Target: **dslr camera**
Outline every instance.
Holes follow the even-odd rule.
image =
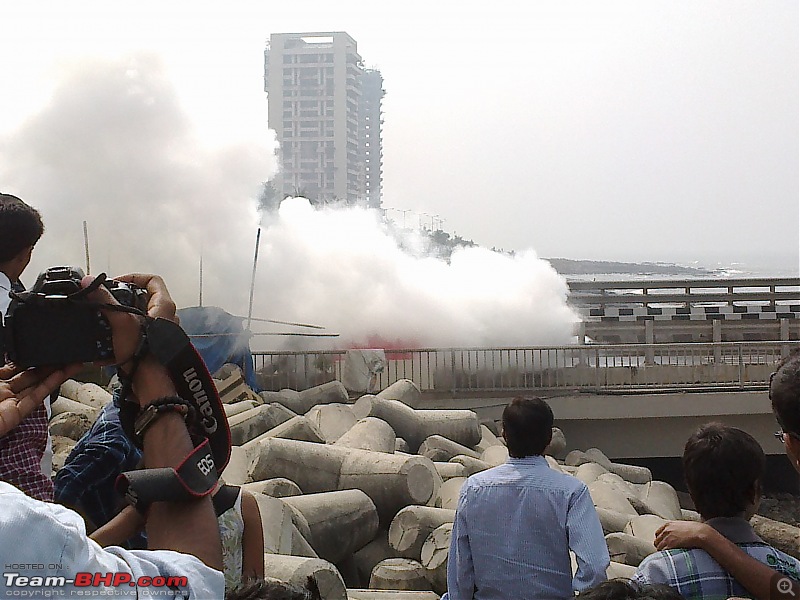
[[[62,266],[50,268],[40,274],[32,288],[13,297],[3,323],[1,340],[7,359],[19,366],[26,367],[82,363],[114,359],[111,325],[96,303],[90,302],[82,291],[81,284],[84,274],[80,268]],[[105,280],[103,284],[120,304],[146,312],[148,295],[145,290],[131,284],[114,280]]]

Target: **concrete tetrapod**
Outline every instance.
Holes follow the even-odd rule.
[[[91,422],[94,422],[99,414],[99,410],[90,406],[63,396],[59,396],[56,401],[51,404],[51,418],[66,412],[76,413],[85,415]]]
[[[414,409],[418,408],[421,401],[421,393],[418,387],[413,381],[406,379],[400,379],[377,394],[376,397],[387,400],[391,400],[398,401]]]
[[[293,510],[279,499],[274,498],[261,494],[254,494],[261,518],[265,553],[313,557],[317,557],[316,553],[307,541],[306,536],[310,537],[310,532],[308,526],[302,518],[298,519]],[[303,530],[299,529],[298,524]]]
[[[543,454],[551,456],[558,459],[563,459],[567,454],[566,450],[567,444],[565,436],[560,428],[554,427],[552,429],[552,438],[550,444],[545,449]]]
[[[417,506],[410,506],[400,510],[393,520],[389,529],[389,543],[399,556],[416,560],[420,559],[422,546],[429,535],[438,527],[445,523],[452,523],[455,516],[454,510],[440,508]]]
[[[315,406],[308,411],[305,416],[320,432],[325,442],[331,444],[335,442],[356,424],[357,420],[350,405],[339,403],[333,403],[331,404],[324,404]]]
[[[50,420],[48,425],[50,434],[54,436],[63,436],[71,439],[77,441],[91,428],[92,422],[84,413],[63,412],[57,415]]]
[[[431,461],[423,457],[381,453],[277,438],[267,438],[258,443],[249,472],[252,479],[258,480],[276,477],[285,477],[297,483],[304,492],[308,493],[350,489],[360,489],[368,495],[376,506],[381,522],[387,526],[400,509],[411,504],[424,504],[437,493],[442,482]]]
[[[71,399],[99,410],[103,408],[112,398],[111,393],[98,385],[93,383],[83,383],[76,387],[68,385],[62,385],[61,394]]]
[[[229,417],[228,421],[231,434],[231,445],[242,445],[292,418],[292,413],[282,406],[276,403],[262,405]]]
[[[654,480],[642,486],[642,493],[640,497],[647,505],[652,513],[665,519],[670,520],[678,520],[682,518],[680,502],[675,490],[669,483]]]
[[[284,389],[277,392],[260,392],[259,396],[266,402],[277,402],[288,408],[297,414],[304,414],[317,405],[335,403],[348,403],[349,399],[347,391],[341,381],[332,381],[327,383],[307,389],[301,392],[289,389]]]
[[[597,480],[588,485],[589,492],[595,506],[633,517],[637,516],[638,513],[627,498],[624,492],[620,490],[613,484],[607,481]]]
[[[282,498],[301,495],[302,491],[297,484],[286,478],[275,478],[267,480],[243,484],[243,488],[253,493],[261,493],[276,498]]]
[[[381,530],[372,541],[353,554],[353,560],[359,579],[359,587],[368,587],[371,574],[375,566],[382,561],[388,558],[394,558],[398,557],[394,549],[389,546],[388,539],[388,532],[385,530]]]
[[[359,420],[333,444],[335,446],[394,454],[396,442],[395,432],[387,422],[374,417],[369,417]]]
[[[591,462],[586,462],[577,467],[575,471],[574,476],[588,486],[588,485],[599,479],[600,476],[608,472],[609,471],[597,463]],[[568,463],[566,466],[569,467]]]
[[[668,521],[656,515],[647,515],[640,515],[632,518],[623,532],[644,540],[651,543],[654,541],[656,531]]]
[[[440,435],[468,447],[472,447],[480,442],[481,434],[479,422],[475,413],[467,410],[415,410],[396,400],[387,400],[369,395],[365,395],[358,399],[353,407],[354,413],[360,418],[371,416],[381,418],[391,425],[398,436],[406,440],[411,452],[416,452],[424,440],[431,435]]]
[[[276,438],[289,439],[324,444],[324,441],[321,434],[314,425],[303,416],[295,416],[281,424],[242,445],[249,455],[258,445],[264,439]]]
[[[614,579],[631,579],[636,571],[636,567],[616,562],[617,561],[612,560],[607,570],[607,577],[609,580]]]
[[[271,554],[267,553],[264,557],[264,571],[271,577],[304,588],[308,577],[313,577],[318,586],[322,600],[348,600],[345,585],[338,571],[333,564],[321,559],[309,558]]]
[[[605,536],[606,541],[611,559],[616,562],[636,567],[648,556],[656,551],[654,544],[643,539],[624,533],[612,533]]]
[[[623,532],[633,516],[629,514],[625,514],[612,510],[596,506],[595,509],[598,515],[604,534]]]
[[[369,585],[370,589],[393,590],[404,590],[429,591],[431,587],[425,576],[425,569],[419,562],[404,558],[390,558],[378,563],[373,570],[370,579]]]
[[[77,441],[63,436],[53,435],[51,438],[53,454],[52,463],[52,472],[53,476],[63,467],[68,457],[75,445]]]
[[[575,450],[566,455],[565,464],[572,466],[579,466],[586,462],[594,462],[600,465],[608,471],[616,474],[620,476],[628,482],[640,484],[647,483],[652,480],[652,473],[648,468],[611,462],[609,458],[597,448],[591,448],[584,452]]]
[[[453,527],[453,523],[445,523],[435,529],[428,537],[424,543],[421,552],[421,562],[425,569],[426,576],[434,591],[443,595],[447,590],[447,565]]]
[[[465,469],[463,465],[459,463],[445,462],[434,462],[434,465],[437,471],[444,481],[456,477],[464,477],[464,473]]]
[[[226,415],[229,419],[233,416],[255,408],[261,404],[251,400],[244,400],[231,404],[223,404],[223,409]]]
[[[431,435],[424,440],[417,452],[420,455],[425,456],[433,461],[442,462],[446,462],[455,456],[462,455],[468,456],[477,459],[481,458],[478,453],[465,446],[440,435]]]
[[[484,451],[480,457],[480,459],[491,467],[498,466],[504,464],[508,461],[509,455],[508,450],[505,446],[497,445],[498,446],[493,446]]]
[[[463,465],[465,477],[488,469],[493,466],[479,459],[464,455],[458,455],[447,461]]]
[[[370,542],[375,536],[378,530],[378,515],[374,503],[363,491],[355,489],[309,494],[283,498],[283,502],[297,511],[305,518],[310,530],[309,542],[320,558],[336,563],[344,559]]]
[[[481,454],[489,448],[493,446],[502,446],[503,444],[500,440],[485,424],[480,424],[481,440],[474,448],[476,452]]]
[[[444,482],[441,486],[437,497],[435,501],[435,506],[439,508],[445,508],[454,510],[457,506],[461,489],[466,481],[466,477],[454,477]]]

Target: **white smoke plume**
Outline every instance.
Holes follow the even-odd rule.
[[[234,297],[232,291],[248,285],[249,267],[239,263],[252,254],[258,218],[255,201],[261,184],[274,170],[274,157],[265,123],[260,134],[236,146],[205,148],[195,135],[157,58],[141,55],[117,62],[81,62],[63,73],[48,104],[8,138],[0,139],[0,190],[17,194],[42,212],[46,231],[23,278],[29,286],[41,269],[58,264],[85,266],[82,221],[88,222],[92,273],[110,271],[112,275],[135,271],[163,273],[180,306],[198,303],[199,257],[204,253],[206,304],[222,303]]]
[[[85,265],[82,222],[88,221],[93,272],[108,271],[113,275],[134,271],[155,272],[164,275],[179,306],[198,304],[200,252],[204,256],[203,302],[243,316],[247,311],[256,227],[260,224],[255,204],[261,184],[274,172],[274,156],[265,123],[253,125],[254,137],[236,146],[206,148],[196,137],[157,59],[143,55],[118,62],[85,62],[63,73],[49,104],[11,135],[0,139],[0,190],[18,195],[42,211],[46,232],[23,279],[30,285],[38,271],[55,264]],[[456,250],[448,263],[407,249],[423,246],[419,239],[399,242],[376,212],[360,208],[312,208],[307,199],[285,199],[277,214],[264,217],[253,316],[320,324],[341,335],[332,341],[300,338],[302,345],[339,347],[389,344],[394,347],[495,346],[568,344],[577,316],[566,304],[567,283],[531,249],[511,257],[475,247]],[[286,346],[287,337],[255,337],[254,350]],[[271,329],[258,323],[255,332]]]
[[[270,311],[296,319],[313,318],[340,333],[347,340],[360,345],[379,339],[396,347],[425,347],[560,344],[569,342],[576,316],[566,304],[566,281],[531,249],[512,257],[480,248],[458,248],[449,262],[404,251],[373,211],[357,208],[313,209],[306,199],[296,198],[283,201],[276,220],[264,231],[263,259],[257,268],[268,277],[268,288],[260,295],[259,312]]]

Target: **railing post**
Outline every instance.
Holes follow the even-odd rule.
[[[599,393],[601,389],[601,381],[600,358],[600,350],[596,348],[595,353],[595,361],[596,383],[596,391]]]
[[[456,377],[455,360],[456,362],[455,354],[455,350],[451,348],[451,394],[454,398],[456,394]]]
[[[790,341],[789,320],[784,318],[779,320],[780,326],[780,340],[786,342]],[[781,357],[786,358],[789,354],[790,349],[788,344],[781,344]]]
[[[655,364],[654,353],[654,320],[645,320],[645,341],[646,345],[645,358],[645,366],[652,366]]]
[[[718,365],[722,363],[722,349],[721,345],[722,339],[722,321],[717,319],[712,321],[712,340],[714,344],[713,359],[714,364]]]
[[[738,354],[738,369],[739,385],[740,389],[744,389],[745,377],[744,369],[743,350],[742,344],[737,345]]]

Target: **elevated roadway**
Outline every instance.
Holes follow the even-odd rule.
[[[570,290],[569,301],[584,317],[577,333],[581,342],[587,338],[600,343],[645,343],[792,340],[800,339],[800,278],[749,278],[745,279],[706,279],[615,281],[574,281],[569,283]]]

